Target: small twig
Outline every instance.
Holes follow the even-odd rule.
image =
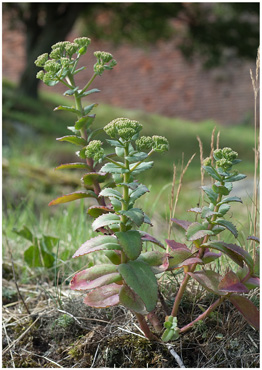
[[[98,351],[100,346],[100,344],[98,344],[94,357],[93,361],[91,365],[91,368],[93,368],[93,366],[95,363],[97,356]]]
[[[170,344],[167,344],[167,347],[172,356],[174,357],[176,361],[180,368],[185,368],[185,366],[182,361],[180,357]]]
[[[132,334],[140,337],[144,339],[149,339],[147,338],[143,335],[138,334],[133,332],[126,329],[124,329],[120,327],[117,328],[119,329],[130,334]]]
[[[59,309],[57,309],[57,311],[65,314],[71,317],[75,320],[78,325],[82,327],[83,326],[79,320],[74,316],[70,313],[66,311]]]

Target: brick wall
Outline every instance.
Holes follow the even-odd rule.
[[[129,46],[125,44],[115,47],[104,42],[93,41],[89,48],[90,52],[83,58],[83,62],[91,67],[85,71],[88,78],[95,60],[92,52],[96,50],[110,51],[119,64],[111,71],[106,71],[102,77],[95,80],[95,87],[101,89],[101,93],[94,96],[97,102],[102,102],[132,109],[138,109],[173,117],[196,121],[200,121],[208,119],[213,119],[222,124],[239,124],[248,118],[253,111],[253,93],[250,78],[249,70],[255,68],[255,63],[236,61],[224,67],[204,71],[199,60],[192,63],[187,62],[175,47],[174,40],[166,43],[160,42],[144,50],[139,48]],[[22,30],[10,31],[3,23],[3,76],[14,81],[18,80],[25,61],[24,45],[25,41]],[[49,91],[60,90],[56,87]],[[83,71],[80,79],[83,80]],[[72,40],[72,35],[67,39]],[[41,88],[52,89],[42,86]],[[82,86],[80,80],[78,85]]]

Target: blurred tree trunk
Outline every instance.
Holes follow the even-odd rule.
[[[36,77],[36,73],[40,69],[35,66],[34,62],[40,54],[50,51],[52,45],[59,41],[63,41],[71,30],[81,10],[81,4],[77,3],[27,3],[27,9],[21,11],[24,13],[19,16],[23,18],[26,29],[26,64],[18,85],[18,90],[20,94],[25,94],[30,97],[37,98],[37,94],[39,81]]]

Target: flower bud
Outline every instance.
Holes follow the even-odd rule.
[[[168,141],[165,137],[159,136],[154,136],[152,137],[153,141],[153,150],[155,150],[157,152],[161,152],[168,151],[169,149],[169,145]]]
[[[211,157],[208,157],[204,159],[203,164],[205,166],[211,166],[212,162]]]
[[[103,156],[104,154],[104,150],[102,147],[102,142],[99,140],[92,140],[87,146],[85,152],[86,157],[91,158],[93,158],[96,162],[100,160]]]
[[[141,151],[150,150],[151,150],[153,145],[153,141],[152,137],[147,136],[143,136],[136,140],[136,146],[137,150]]]
[[[37,73],[36,78],[37,78],[41,80],[43,80],[44,76],[44,72],[45,71],[41,70]]]
[[[35,61],[36,62],[34,62],[36,66],[41,67],[43,67],[46,62],[47,62],[48,58],[48,53],[43,53],[45,54],[42,54],[39,56],[38,57]]]
[[[134,135],[140,133],[138,132],[142,129],[142,125],[138,122],[134,120],[131,120],[127,118],[118,118],[112,121],[104,127],[104,131],[112,138],[116,138],[118,137],[123,139],[126,141],[131,141]]]

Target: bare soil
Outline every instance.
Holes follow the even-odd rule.
[[[177,368],[183,366],[187,368],[259,368],[259,335],[241,316],[229,303],[225,302],[218,311],[205,321],[180,337],[177,341],[172,342],[169,346],[160,342],[151,342],[144,337],[140,330],[133,314],[121,306],[111,308],[96,310],[82,304],[83,296],[66,288],[60,289],[43,284],[38,286],[28,285],[20,285],[19,289],[21,294],[25,298],[25,306],[20,298],[12,281],[5,280],[3,286],[3,339],[2,343],[3,347],[2,368],[9,368],[60,368],[105,368]],[[179,317],[179,324],[182,325],[202,312],[200,308],[209,304],[213,298],[208,295],[201,300],[201,307],[191,301],[190,294],[183,301]],[[160,319],[164,322],[164,316],[160,314]],[[172,297],[165,300],[170,304]]]

